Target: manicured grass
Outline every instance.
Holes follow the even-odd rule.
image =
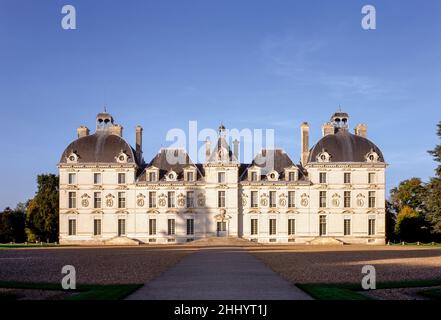
[[[372,299],[361,293],[363,290],[360,284],[343,283],[337,284],[332,284],[313,283],[309,284],[295,284],[301,289],[305,291],[315,299],[320,300],[370,300]],[[377,283],[376,288],[379,289],[406,288],[439,286],[441,284],[441,279],[434,279],[432,280],[419,280],[407,281],[383,282]],[[435,289],[424,291],[428,297],[433,297],[437,299],[441,299],[441,289]]]
[[[68,290],[66,291],[62,289],[60,284],[46,283],[36,283],[14,282],[8,282],[0,281],[0,288],[19,289],[30,289],[47,290],[62,291],[72,293],[78,293],[67,297],[66,300],[122,300],[130,294],[140,288],[143,284],[125,284],[103,285],[79,285],[76,290]],[[0,296],[0,299],[13,299],[8,295]]]

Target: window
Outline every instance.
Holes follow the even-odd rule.
[[[371,172],[369,173],[368,174],[368,183],[371,184],[375,182],[375,173]]]
[[[251,235],[257,235],[258,233],[258,219],[251,219]]]
[[[320,215],[319,220],[319,235],[321,236],[326,235],[326,216],[324,215]]]
[[[326,207],[326,191],[320,191],[319,196],[319,207],[322,208]]]
[[[101,235],[101,219],[94,219],[94,236],[98,236]]]
[[[126,206],[126,196],[125,192],[118,192],[118,208],[125,208]]]
[[[76,235],[76,220],[74,219],[69,219],[68,224],[68,234],[69,236]]]
[[[76,174],[74,173],[69,173],[68,176],[68,184],[72,185],[75,184],[76,184]]]
[[[224,208],[225,206],[225,191],[218,191],[218,207],[220,208]]]
[[[69,192],[68,197],[68,207],[72,209],[72,208],[76,208],[76,192]]]
[[[188,219],[186,220],[187,226],[187,235],[194,235],[194,219]]]
[[[186,198],[186,202],[187,208],[194,208],[194,191],[188,191],[187,194]]]
[[[271,208],[276,207],[276,191],[271,191],[269,192],[270,196],[270,206]]]
[[[175,206],[175,192],[168,192],[168,208],[174,208]]]
[[[345,191],[344,194],[344,207],[346,208],[350,208],[351,206],[351,192],[349,191]]]
[[[288,235],[294,235],[295,233],[295,219],[288,219]]]
[[[125,219],[118,219],[118,236],[122,236],[126,234],[125,221],[126,223]]]
[[[369,209],[370,208],[374,208],[375,206],[375,191],[369,191],[368,198]]]
[[[149,219],[149,235],[156,235],[156,219]]]
[[[296,176],[295,172],[289,172],[288,176],[288,180],[291,181],[291,182],[296,180]]]
[[[156,192],[149,192],[149,208],[156,208]]]
[[[344,173],[344,183],[346,184],[350,184],[351,182],[351,173]]]
[[[175,235],[175,219],[168,219],[168,235]]]
[[[258,206],[258,191],[251,191],[251,207],[253,208],[257,208]]]
[[[269,234],[272,235],[276,235],[276,219],[269,219]]]
[[[101,208],[102,205],[101,192],[94,192],[94,208],[96,209]]]
[[[344,219],[344,235],[350,235],[351,233],[351,220],[349,219]]]
[[[148,176],[149,182],[155,182],[156,180],[156,172],[149,172]]]
[[[375,219],[373,218],[369,218],[368,223],[368,235],[375,235]]]
[[[251,172],[251,181],[255,181],[253,182],[257,181],[257,172]]]
[[[118,184],[125,184],[126,182],[126,174],[124,173],[118,173]]]
[[[218,172],[218,183],[225,183],[225,172]]]
[[[319,174],[319,183],[324,184],[327,182],[327,178],[326,173],[322,172],[321,172]]]
[[[288,191],[288,207],[290,208],[294,208],[295,206],[295,191]]]
[[[190,181],[194,181],[194,173],[192,172],[187,172],[186,175],[186,180],[192,182]]]
[[[102,174],[100,173],[94,173],[94,184],[97,185],[102,184]]]

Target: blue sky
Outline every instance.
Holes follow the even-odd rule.
[[[1,158],[0,208],[13,205],[34,196],[36,174],[57,171],[57,164],[64,149],[76,136],[76,128],[83,124],[93,129],[96,114],[106,106],[117,122],[124,126],[124,136],[133,144],[135,125],[144,126],[144,154],[147,161],[161,148],[169,144],[164,140],[168,130],[174,128],[187,129],[189,120],[197,120],[199,128],[216,127],[222,121],[228,128],[275,128],[276,146],[283,147],[296,161],[300,158],[299,127],[304,120],[311,124],[311,144],[320,138],[321,126],[339,106],[350,114],[351,128],[360,122],[368,124],[368,135],[382,150],[388,163],[387,180],[388,190],[402,180],[416,175],[427,180],[434,172],[435,164],[426,152],[439,142],[435,134],[436,124],[440,119],[441,81],[440,0],[410,1],[383,0],[379,1],[243,0],[133,1],[38,1],[0,0],[0,80]],[[377,30],[367,31],[361,28],[361,7],[371,3],[377,8]],[[61,9],[64,4],[74,5],[77,11],[77,30],[63,30]]]

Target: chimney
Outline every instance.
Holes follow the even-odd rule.
[[[143,129],[142,127],[138,125],[136,128],[136,152],[138,156],[139,159],[141,159],[142,155],[142,135]]]
[[[206,158],[205,160],[207,163],[211,154],[211,143],[208,137],[205,142],[205,158]]]
[[[303,166],[305,166],[308,160],[309,154],[309,125],[307,122],[303,122],[301,126],[301,162]]]
[[[83,126],[80,126],[77,130],[78,139],[79,138],[81,138],[89,135],[90,131],[87,127]]]
[[[239,161],[239,142],[236,138],[233,142],[234,146],[234,157],[236,161]]]
[[[111,134],[118,135],[116,136],[122,137],[123,132],[123,128],[122,126],[118,124],[115,124],[111,126],[110,129]]]
[[[361,136],[362,137],[367,138],[367,125],[365,124],[359,124],[355,127],[354,132],[355,130],[355,135]]]
[[[323,137],[328,135],[333,134],[335,133],[335,129],[334,125],[330,122],[326,122],[322,127],[322,135]]]

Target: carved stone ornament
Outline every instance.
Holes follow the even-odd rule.
[[[205,198],[204,194],[200,193],[198,196],[198,202],[197,200],[198,206],[202,207],[205,206]]]
[[[137,197],[137,204],[139,207],[143,207],[145,204],[145,195],[141,194],[138,194]]]
[[[308,198],[310,197],[305,193],[304,192],[301,196],[301,199],[300,204],[304,207],[308,206],[309,202]]]

